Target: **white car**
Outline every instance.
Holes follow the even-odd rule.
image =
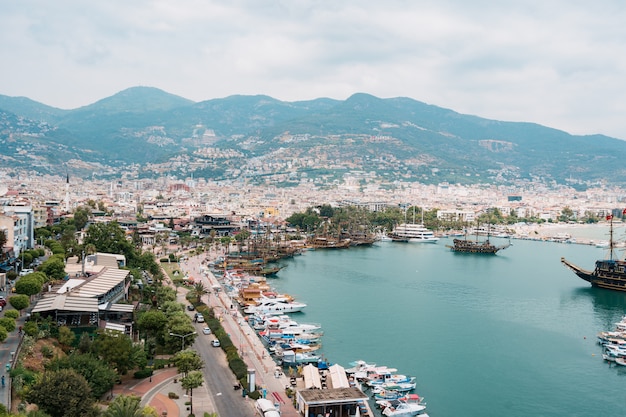
[[[208,327],[204,327],[202,331],[204,335],[210,335],[211,333],[211,329]]]
[[[220,341],[218,339],[214,339],[213,341],[212,339],[211,345],[214,347],[220,347]]]

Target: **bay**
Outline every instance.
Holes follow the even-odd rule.
[[[604,257],[606,251],[592,246],[549,242],[514,240],[512,246],[492,257],[453,253],[444,246],[451,241],[443,239],[437,244],[378,243],[374,247],[310,251],[285,262],[287,266],[271,284],[279,291],[291,294],[308,305],[304,312],[294,316],[297,321],[322,323],[324,331],[322,354],[331,362],[345,366],[357,359],[397,368],[400,373],[417,376],[417,392],[427,400],[429,415],[436,417],[477,416],[626,416],[626,369],[605,363],[595,336],[600,331],[612,329],[626,312],[626,294],[591,288],[560,263],[561,256],[591,270],[596,259]]]

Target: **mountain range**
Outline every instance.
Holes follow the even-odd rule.
[[[467,115],[407,98],[382,99],[360,92],[343,101],[323,98],[307,101],[285,102],[266,96],[235,96],[196,102],[150,87],[133,87],[84,107],[64,111],[23,97],[0,96],[0,160],[2,165],[16,170],[33,170],[40,173],[109,176],[129,175],[139,177],[165,175],[204,177],[221,180],[245,177],[251,181],[273,181],[284,187],[312,177],[316,182],[334,181],[350,173],[361,177],[362,181],[376,179],[389,183],[404,181],[467,183],[513,183],[521,181],[538,181],[583,187],[598,183],[621,184],[626,181],[621,155],[626,155],[626,141],[601,135],[578,136],[533,123],[504,122]]]

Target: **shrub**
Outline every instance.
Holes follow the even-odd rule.
[[[153,369],[160,369],[164,368],[169,365],[170,361],[166,359],[155,359],[153,363]]]
[[[143,379],[151,376],[153,373],[152,369],[148,368],[144,368],[139,370],[134,373],[134,378],[137,379]]]
[[[172,392],[169,392],[168,394],[168,398],[173,399],[178,399],[179,397],[176,393]]]
[[[4,327],[8,332],[13,332],[16,328],[16,323],[15,319],[11,318],[5,316],[5,317],[0,318],[0,326]]]
[[[19,317],[19,312],[16,310],[6,310],[4,314],[4,317],[11,318],[15,320]]]
[[[247,377],[247,371],[248,367],[242,359],[239,357],[229,361],[229,366],[230,368],[233,372],[238,380]]]
[[[54,355],[54,350],[49,346],[45,345],[41,347],[41,352],[43,356],[44,357],[48,359],[52,358]]]
[[[262,397],[261,393],[257,390],[254,391],[249,393],[248,392],[248,397],[254,400],[256,400]]]

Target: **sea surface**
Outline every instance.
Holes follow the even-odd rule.
[[[626,314],[626,294],[592,288],[560,263],[561,256],[591,270],[596,259],[605,257],[606,250],[587,245],[521,240],[512,240],[513,245],[493,256],[453,253],[444,246],[452,241],[443,238],[436,244],[384,242],[368,248],[311,251],[283,262],[287,265],[271,283],[279,291],[291,294],[308,305],[303,313],[293,314],[297,321],[322,323],[324,331],[322,353],[327,360],[348,367],[350,362],[360,359],[397,368],[399,373],[416,376],[418,394],[425,397],[430,417],[626,416],[626,368],[605,363],[595,335],[602,330],[613,330],[614,324]],[[595,238],[607,240],[606,229],[596,229]],[[500,239],[491,239],[495,243],[506,243]]]

